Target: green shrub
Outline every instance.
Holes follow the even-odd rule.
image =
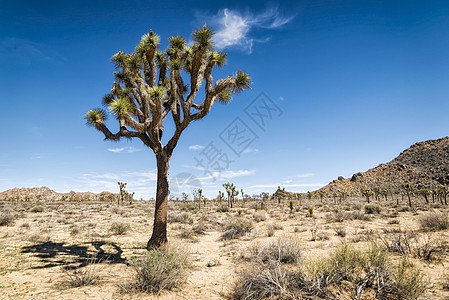
[[[37,205],[33,207],[30,210],[30,212],[35,213],[39,212],[43,212],[44,211],[44,207],[40,205]]]
[[[222,237],[222,239],[226,240],[229,239],[234,239],[242,236],[248,233],[252,230],[253,226],[252,222],[249,220],[245,218],[241,217],[237,217],[230,219],[226,225],[224,226],[225,231]]]
[[[145,256],[136,258],[131,258],[129,265],[135,270],[136,274],[133,282],[122,286],[122,290],[128,290],[133,289],[149,293],[155,293],[157,294],[164,290],[171,290],[177,287],[179,287],[183,280],[184,272],[183,260],[181,258],[179,253],[173,250],[160,250],[152,249]]]
[[[222,207],[218,207],[216,211],[219,212],[229,212],[229,208],[226,206],[220,206]]]
[[[194,221],[192,217],[186,212],[179,214],[169,214],[168,217],[168,222],[171,223],[176,223],[174,222],[185,224],[193,224]]]
[[[199,210],[199,207],[196,205],[192,203],[187,203],[189,204],[185,204],[181,209],[183,211],[188,211],[195,212]]]
[[[129,224],[117,222],[112,223],[109,230],[115,235],[123,235],[127,233],[131,228]]]
[[[404,299],[417,299],[420,295],[424,293],[426,289],[426,285],[423,279],[423,275],[421,274],[420,270],[413,265],[411,265],[408,261],[404,259],[399,263],[394,272],[394,287],[396,291],[396,294]]]
[[[366,215],[367,214],[379,214],[381,211],[382,210],[380,206],[375,204],[368,204],[364,207]]]

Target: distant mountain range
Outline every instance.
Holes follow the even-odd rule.
[[[41,187],[37,188],[14,188],[0,193],[0,200],[9,201],[115,201],[119,195],[108,192],[104,192],[97,194],[89,192],[83,192],[77,193],[73,192],[67,193],[58,193],[54,191],[47,187]]]

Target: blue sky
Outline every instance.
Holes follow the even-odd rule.
[[[251,90],[235,97],[231,105],[216,104],[206,118],[191,125],[183,134],[171,160],[170,177],[173,186],[189,193],[191,186],[178,178],[196,178],[195,185],[201,185],[207,197],[215,197],[223,183],[230,181],[249,194],[272,192],[280,185],[291,191],[303,192],[316,189],[339,176],[347,177],[389,161],[415,142],[448,136],[447,116],[449,87],[449,3],[445,1],[297,1],[268,2],[206,1],[10,1],[0,6],[0,124],[3,129],[0,153],[0,191],[15,187],[47,186],[59,192],[118,190],[117,181],[125,181],[138,198],[154,198],[156,164],[153,152],[137,141],[106,142],[100,132],[86,126],[82,116],[90,109],[101,106],[101,97],[110,90],[113,81],[111,56],[121,50],[130,51],[150,28],[161,36],[163,49],[169,36],[180,34],[188,40],[193,29],[206,24],[216,31],[216,46],[229,54],[227,65],[213,74],[216,80],[243,68],[251,75],[254,83]],[[252,143],[234,153],[225,142],[226,130],[233,126],[242,121],[253,134]],[[200,169],[197,162],[213,146],[232,163],[218,171]],[[246,112],[260,104],[260,95],[276,109],[260,128]],[[115,126],[112,117],[108,124]]]

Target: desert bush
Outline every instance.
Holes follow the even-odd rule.
[[[109,231],[113,233],[111,234],[118,235],[123,235],[127,233],[131,228],[129,224],[117,222],[113,222],[115,223],[111,224]]]
[[[337,236],[344,237],[346,236],[346,229],[343,227],[337,227],[336,229],[335,227],[335,232]]]
[[[12,214],[6,213],[1,213],[0,216],[0,226],[4,226],[11,225],[14,221],[14,216]]]
[[[391,220],[387,223],[391,225],[395,225],[400,224],[400,221],[398,220]]]
[[[249,248],[249,257],[246,258],[251,261],[263,261],[261,262],[277,261],[281,263],[299,263],[301,252],[299,244],[296,240],[286,237],[281,237],[266,245],[262,245],[256,244]]]
[[[254,213],[253,217],[255,222],[259,222],[264,221],[267,219],[266,212],[262,210],[263,211],[258,211]]]
[[[206,233],[204,232],[208,229],[207,226],[204,221],[199,221],[194,225],[192,229],[193,233],[197,235],[202,235]]]
[[[415,266],[410,264],[407,260],[402,260],[398,265],[394,271],[393,277],[394,277],[393,293],[400,297],[404,299],[417,299],[420,295],[424,293],[426,289],[426,285],[423,279],[423,276],[419,270]]]
[[[368,204],[364,207],[366,215],[367,214],[379,214],[381,211],[382,210],[380,206],[376,204]]]
[[[360,250],[346,244],[342,244],[333,251],[329,256],[311,260],[306,264],[299,262],[296,269],[294,267],[286,268],[277,260],[269,260],[265,262],[259,259],[242,273],[234,288],[234,298],[239,299],[311,299],[317,297],[328,299],[336,299],[335,291],[339,290],[351,294],[351,299],[360,299],[368,288],[379,299],[414,299],[423,293],[425,288],[421,273],[418,269],[402,264],[395,268],[389,263],[386,248],[373,244],[368,250]]]
[[[216,211],[219,212],[229,212],[229,208],[226,206],[220,206],[222,207],[218,207]]]
[[[359,211],[357,211],[350,214],[350,219],[355,220],[367,221],[371,221],[372,220],[370,216],[363,213]]]
[[[72,225],[70,228],[70,234],[73,236],[77,235],[78,233],[79,235],[80,229],[77,225]]]
[[[423,260],[430,261],[435,259],[439,259],[438,255],[446,252],[448,247],[445,241],[438,239],[434,238],[432,235],[428,235],[424,238],[420,238],[416,233],[407,231],[405,232],[399,232],[395,234],[381,238],[381,240],[390,252],[394,252],[406,257],[411,257],[418,258]]]
[[[190,214],[186,212],[179,214],[169,214],[168,217],[168,222],[171,223],[176,223],[174,222],[185,224],[193,224],[194,221]]]
[[[420,225],[423,230],[430,231],[444,230],[449,228],[449,218],[448,214],[443,212],[437,211],[432,211],[434,212],[426,213],[427,214],[421,216],[418,220]]]
[[[180,253],[172,249],[166,249],[160,250],[156,249],[152,249],[142,257],[134,257],[130,259],[129,265],[133,268],[136,273],[134,280],[130,283],[119,285],[122,291],[128,291],[136,290],[145,292],[158,294],[164,290],[172,290],[180,286],[184,277],[184,263]]]
[[[100,277],[98,273],[99,271],[95,262],[93,259],[93,263],[88,265],[83,268],[78,268],[72,271],[64,270],[65,277],[61,283],[62,286],[67,287],[80,287],[85,286],[94,285],[98,283]]]
[[[349,213],[340,211],[338,211],[333,214],[329,214],[327,217],[327,221],[330,222],[342,222],[346,220],[351,219],[351,215]]]
[[[234,286],[232,298],[237,299],[293,299],[293,295],[290,291],[291,288],[290,283],[291,272],[289,271],[278,262],[275,261],[268,264],[262,264],[254,265],[246,269],[239,274],[239,280],[236,281],[236,285]]]
[[[234,239],[242,236],[248,233],[252,230],[253,226],[252,222],[249,220],[245,218],[241,217],[235,217],[230,219],[224,228],[225,231],[223,235],[222,234],[222,239],[226,240],[230,239]]]
[[[44,207],[40,205],[37,205],[33,207],[30,210],[30,212],[35,213],[39,212],[43,212],[44,211]]]
[[[188,204],[183,205],[181,208],[182,211],[186,211],[186,212],[190,211],[191,212],[195,212],[199,210],[199,207],[196,205],[192,203],[188,203]]]

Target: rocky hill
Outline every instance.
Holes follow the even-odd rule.
[[[444,185],[449,184],[449,137],[421,142],[415,144],[401,153],[399,156],[388,163],[380,165],[365,172],[360,172],[355,174],[350,178],[346,178],[340,177],[318,191],[324,192],[329,195],[340,192],[344,192],[350,195],[360,195],[361,189],[378,187],[381,189],[386,189],[399,190],[402,183],[410,183],[416,188],[435,188]]]
[[[114,201],[118,198],[118,194],[113,194],[109,192],[103,192],[99,194],[88,192],[74,193],[76,192],[64,193],[58,193],[54,191],[47,187],[40,187],[38,188],[14,188],[0,193],[0,201],[50,201],[48,202],[57,201]]]

